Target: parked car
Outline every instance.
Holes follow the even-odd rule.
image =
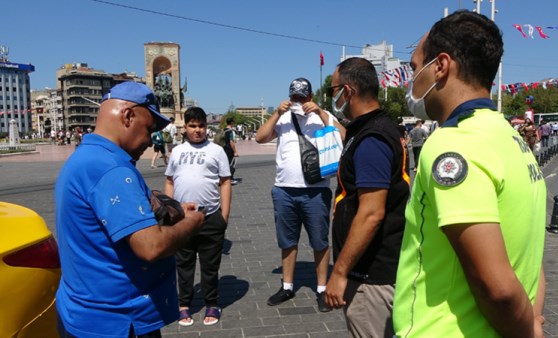
[[[61,272],[57,244],[55,240],[42,217],[35,212],[25,207],[9,203],[0,202],[0,337],[34,338],[39,337],[47,338],[58,337],[56,326],[55,294],[59,283]]]

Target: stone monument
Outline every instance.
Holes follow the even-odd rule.
[[[19,146],[20,142],[19,133],[17,124],[16,120],[13,119],[9,121],[9,146],[13,147],[15,146]]]
[[[180,47],[178,44],[169,42],[150,42],[144,44],[146,84],[152,89],[158,98],[161,110],[164,115],[175,118],[177,125],[182,125],[182,113],[183,91],[180,85]]]

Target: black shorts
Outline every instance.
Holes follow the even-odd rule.
[[[161,154],[166,154],[165,146],[164,145],[160,146],[158,145],[154,145],[154,148],[155,152],[161,152]]]

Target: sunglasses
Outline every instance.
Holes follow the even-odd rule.
[[[337,88],[342,87],[345,85],[343,84],[340,85],[332,86],[326,88],[326,93],[327,97],[332,97],[333,95],[334,89]]]

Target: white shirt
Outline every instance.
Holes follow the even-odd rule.
[[[277,135],[276,168],[276,173],[275,186],[282,187],[304,188],[309,187],[330,187],[330,182],[329,178],[315,184],[308,185],[303,176],[298,135],[291,118],[291,112],[288,111],[281,115],[274,128]],[[324,125],[320,117],[314,113],[310,113],[304,116],[296,115],[302,132],[309,141],[316,146],[316,143],[314,135],[315,131],[322,129]]]
[[[175,147],[172,151],[165,175],[173,178],[174,186],[174,192],[173,197],[180,202],[194,202],[201,206],[205,206],[208,215],[217,211],[220,206],[220,188],[219,183],[221,177],[231,177],[228,159],[222,147],[206,140],[205,142],[198,144],[193,144],[186,142]]]

